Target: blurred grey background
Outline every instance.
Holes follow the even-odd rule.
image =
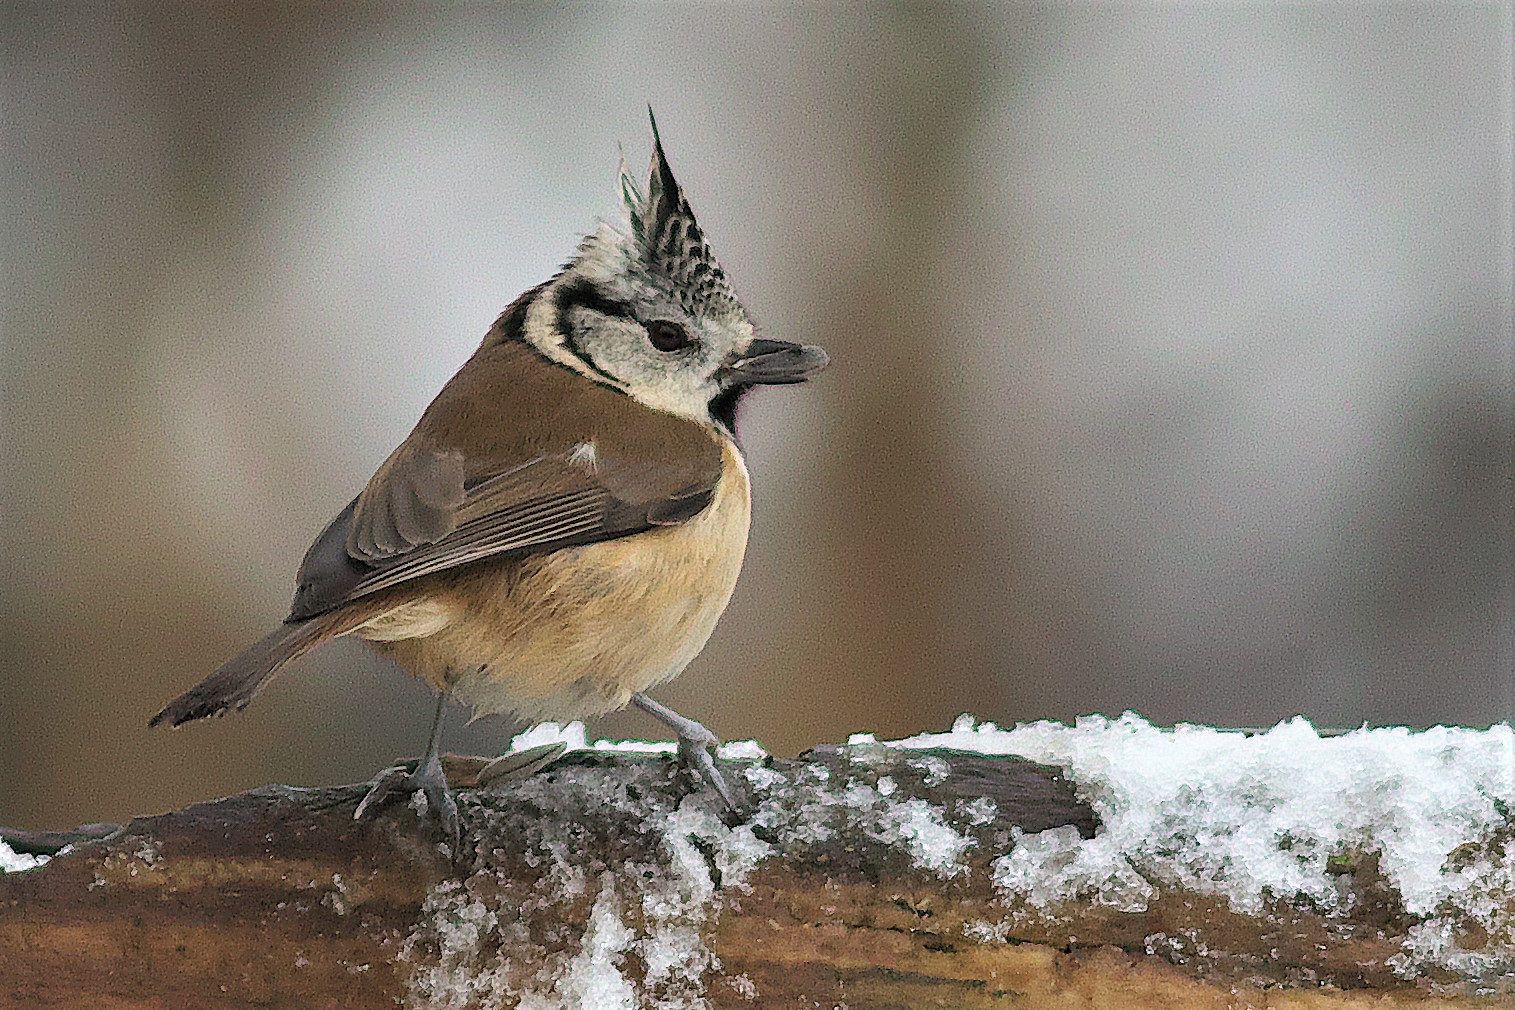
[[[0,194],[0,822],[40,827],[130,816],[277,780],[307,785],[359,780],[424,743],[426,690],[347,642],[297,665],[243,715],[170,733],[145,729],[147,716],[283,617],[302,550],[400,438],[510,299],[553,272],[598,215],[612,215],[618,142],[637,166],[649,156],[646,103],[656,108],[671,160],[738,289],[768,334],[823,343],[836,363],[813,387],[760,393],[743,418],[756,495],[752,549],[733,605],[706,652],[659,697],[728,737],[756,737],[783,754],[863,730],[894,736],[944,726],[964,710],[1002,723],[1136,709],[1155,721],[1254,725],[1301,713],[1323,725],[1500,721],[1515,715],[1515,403],[1511,309],[1511,20],[1509,4],[610,6],[196,4],[1,5]],[[453,712],[446,744],[457,751],[498,752],[518,727]],[[591,731],[655,735],[644,717],[621,714]]]

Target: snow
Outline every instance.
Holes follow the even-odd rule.
[[[590,750],[632,753],[672,754],[677,752],[677,742],[670,740],[655,741],[598,739],[589,742],[583,722],[574,721],[566,724],[543,722],[512,738],[511,750],[518,751],[545,744],[564,743],[569,751]],[[728,760],[761,760],[769,755],[754,739],[721,743],[716,756]]]
[[[556,988],[556,994],[566,1006],[614,1010],[636,1010],[636,991],[620,967],[636,935],[622,922],[612,880],[606,880],[592,910],[579,953],[573,957]],[[522,1010],[553,1005],[529,994],[519,1005]]]
[[[718,748],[717,756],[726,760],[761,760],[767,757],[767,753],[756,740],[739,740],[724,743]]]
[[[661,768],[651,765],[642,770],[576,766],[509,786],[509,795],[526,802],[493,809],[487,795],[461,794],[473,824],[497,818],[487,833],[520,840],[513,853],[498,852],[475,866],[464,881],[448,880],[431,889],[419,925],[403,943],[401,958],[412,963],[406,1005],[415,1008],[518,1006],[526,1010],[635,1010],[706,1010],[705,980],[721,967],[703,939],[719,910],[718,892],[740,894],[751,871],[773,850],[747,826],[728,828],[709,804],[668,792]],[[586,749],[581,730],[568,726],[514,742],[518,748],[560,740]],[[587,926],[580,935],[551,926],[568,903],[588,908]],[[550,807],[563,813],[563,821],[539,817],[531,811]],[[528,870],[494,866],[494,860],[524,862]]]
[[[728,775],[745,783],[757,807],[749,822],[732,829],[723,822],[709,793],[670,789],[663,763],[614,767],[571,765],[493,791],[462,792],[472,826],[497,818],[484,829],[487,836],[513,839],[510,850],[486,854],[464,879],[440,882],[428,894],[419,924],[402,943],[401,958],[411,964],[405,1005],[414,1008],[517,1006],[530,1010],[708,1010],[707,984],[720,976],[721,963],[705,941],[726,903],[748,892],[750,875],[776,852],[821,843],[857,830],[924,872],[947,880],[967,871],[963,856],[976,843],[959,829],[993,818],[988,800],[957,804],[952,811],[925,801],[877,768],[895,759],[878,745],[848,754],[842,773],[811,764],[774,768],[759,745],[749,741],[723,747]],[[647,751],[643,742],[589,742],[581,724],[538,726],[512,741],[514,750],[561,742],[576,750]],[[583,909],[588,924],[580,933],[551,926],[569,904]],[[751,978],[737,976],[724,982],[743,1000],[761,1000]],[[554,809],[553,819],[532,811]]]
[[[1515,848],[1496,841],[1510,832],[1515,808],[1515,733],[1507,723],[1484,730],[1439,727],[1417,733],[1403,728],[1364,729],[1323,738],[1306,719],[1295,718],[1254,736],[1190,725],[1163,730],[1130,713],[1116,719],[1090,715],[1070,726],[1043,721],[1006,730],[962,716],[950,732],[924,734],[887,745],[907,749],[947,748],[1021,757],[1062,768],[1099,817],[1102,830],[1089,840],[1069,826],[1029,835],[1014,832],[1013,847],[993,860],[994,883],[1007,905],[1047,910],[1068,902],[1097,902],[1122,910],[1143,911],[1165,887],[1222,897],[1238,912],[1263,915],[1270,900],[1308,901],[1329,915],[1350,912],[1331,862],[1371,852],[1408,913],[1421,918],[1395,967],[1408,977],[1435,966],[1467,976],[1515,971]],[[1490,937],[1480,952],[1463,951],[1456,940],[1470,923]]]
[[[804,859],[808,848],[843,839],[879,847],[857,857],[872,863],[894,857],[926,877],[992,887],[1003,914],[965,924],[964,935],[979,942],[1008,942],[1028,915],[1047,919],[1094,904],[1135,913],[1166,893],[1213,895],[1241,913],[1267,917],[1277,902],[1308,905],[1328,917],[1350,915],[1355,891],[1342,885],[1342,866],[1370,858],[1416,924],[1391,966],[1405,977],[1449,971],[1474,984],[1504,990],[1515,977],[1515,845],[1504,844],[1515,832],[1515,734],[1507,724],[1486,729],[1366,729],[1326,738],[1301,718],[1252,736],[1190,725],[1165,730],[1131,714],[1003,729],[963,716],[950,730],[886,743],[860,733],[828,764],[771,762],[752,741],[726,746],[727,774],[753,797],[755,812],[737,829],[723,823],[708,792],[673,789],[664,763],[571,764],[501,789],[462,793],[471,823],[511,844],[481,855],[470,872],[435,886],[400,956],[410,964],[408,1007],[520,1006],[529,1010],[708,1010],[714,980],[746,1001],[763,999],[750,977],[727,978],[707,941],[724,908],[750,890],[753,873],[775,855]],[[1029,834],[1007,826],[995,801],[984,796],[933,803],[919,793],[949,776],[948,750],[1019,756],[1059,768],[1100,820],[1094,839],[1069,826]],[[672,742],[589,740],[581,723],[540,725],[512,741],[517,750],[557,741],[575,750],[668,753]],[[1146,944],[1166,957],[1201,951],[1199,937],[1153,933]],[[562,925],[570,905],[584,928]]]
[[[48,857],[23,854],[15,852],[5,841],[0,840],[0,873],[18,872],[36,867],[44,864],[48,861]]]
[[[560,724],[553,722],[544,722],[536,725],[512,738],[511,751],[519,751],[538,746],[555,743],[563,743],[571,750],[583,750],[586,746],[586,732],[583,722],[571,722],[567,724]]]

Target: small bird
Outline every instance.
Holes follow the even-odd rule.
[[[175,725],[245,707],[286,664],[334,638],[353,635],[426,681],[439,695],[425,754],[414,771],[399,766],[379,773],[355,817],[420,790],[457,853],[460,819],[439,759],[441,716],[448,697],[469,704],[476,714],[504,713],[535,721],[594,717],[634,704],[674,729],[682,758],[735,811],[739,805],[712,758],[716,735],[647,697],[645,691],[678,675],[703,648],[732,594],[745,553],[750,517],[750,478],[735,433],[738,403],[754,386],[803,382],[828,364],[820,347],[761,338],[731,287],[670,168],[653,119],[653,157],[644,193],[621,161],[619,188],[627,219],[624,230],[602,222],[555,277],[517,297],[355,499],[318,536],[299,567],[291,612],[279,627],[168,705],[148,723]],[[502,772],[529,773],[541,765],[507,755]]]

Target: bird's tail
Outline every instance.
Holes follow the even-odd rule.
[[[171,728],[193,720],[243,710],[287,664],[328,640],[352,630],[368,615],[338,611],[303,621],[283,624],[167,705],[149,721],[149,728],[166,722]]]

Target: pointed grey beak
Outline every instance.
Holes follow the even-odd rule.
[[[723,367],[723,385],[727,388],[765,384],[791,384],[803,382],[826,367],[829,362],[828,356],[820,347],[766,339],[755,339],[742,356]]]

